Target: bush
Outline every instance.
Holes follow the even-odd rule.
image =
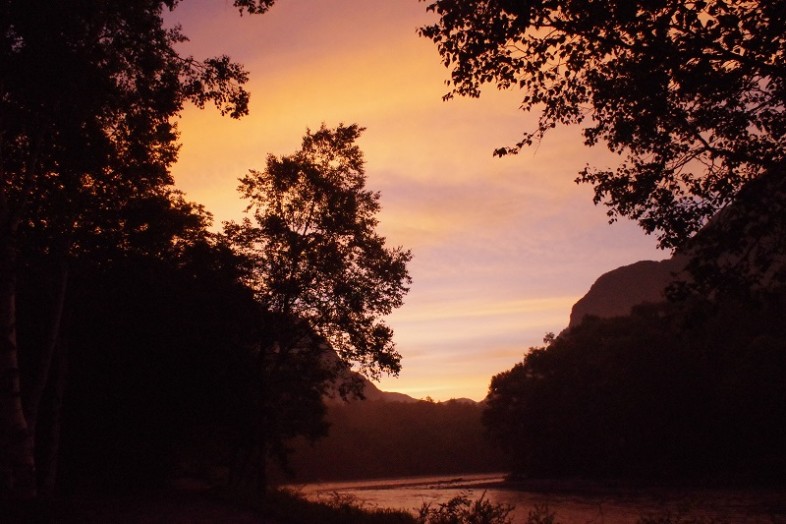
[[[295,493],[287,490],[278,490],[268,494],[262,509],[262,514],[284,524],[345,524],[349,522],[356,524],[411,524],[415,522],[410,514],[404,511],[389,509],[364,508],[354,497],[337,494],[327,502],[315,502],[309,501]]]
[[[505,504],[493,504],[486,500],[485,493],[474,502],[465,494],[458,495],[444,503],[440,503],[435,509],[429,504],[422,504],[417,519],[418,524],[511,524],[512,520],[509,515],[515,507]]]

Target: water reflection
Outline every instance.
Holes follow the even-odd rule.
[[[536,505],[547,505],[550,511],[556,512],[557,522],[564,524],[623,524],[636,522],[643,516],[679,516],[745,524],[768,523],[786,523],[786,490],[751,490],[601,489],[555,492],[540,492],[525,491],[503,484],[503,474],[471,474],[473,475],[414,477],[343,482],[312,483],[288,486],[311,500],[331,501],[337,497],[354,499],[358,505],[368,508],[394,508],[414,512],[424,504],[438,504],[458,495],[467,494],[472,498],[484,497],[491,502],[515,505],[514,522],[523,523]]]

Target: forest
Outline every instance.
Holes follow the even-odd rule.
[[[261,171],[251,170],[239,179],[238,191],[246,203],[246,218],[213,231],[211,214],[175,189],[170,170],[179,150],[174,119],[185,105],[214,103],[221,113],[237,119],[248,113],[247,72],[227,57],[200,59],[179,56],[174,47],[186,38],[178,28],[164,28],[162,14],[178,2],[138,2],[35,5],[12,1],[2,3],[2,184],[0,188],[0,376],[0,499],[10,503],[34,500],[82,486],[151,486],[171,478],[190,453],[207,453],[225,468],[224,483],[254,484],[264,494],[268,459],[285,457],[285,441],[297,434],[315,438],[326,433],[324,397],[354,398],[360,394],[360,378],[347,372],[351,366],[371,377],[400,370],[400,357],[383,317],[402,304],[409,285],[409,250],[389,246],[376,229],[380,194],[366,188],[364,157],[356,142],[364,129],[354,124],[306,131],[301,149],[290,155],[268,156]],[[245,14],[264,13],[273,2],[237,0],[234,5]]]
[[[507,458],[489,437],[482,423],[484,405],[454,400],[439,403],[425,400],[414,402],[359,401],[330,405],[327,418],[331,428],[327,436],[311,444],[303,439],[292,443],[293,451],[290,463],[294,475],[290,478],[282,477],[284,482],[297,482],[424,476],[429,475],[457,475],[479,472],[506,472],[510,464]]]
[[[786,478],[786,352],[786,156],[786,14],[779,2],[570,0],[436,0],[425,5],[438,19],[418,32],[433,43],[450,74],[445,101],[457,96],[477,97],[487,87],[522,91],[521,110],[538,112],[536,127],[494,154],[509,156],[540,142],[556,126],[579,126],[586,145],[604,145],[621,159],[617,168],[585,166],[575,182],[592,186],[595,204],[605,206],[610,222],[630,218],[668,250],[688,258],[686,277],[669,289],[669,301],[637,307],[628,317],[589,318],[526,352],[521,362],[493,377],[484,403],[362,403],[362,375],[372,379],[401,371],[401,357],[385,317],[402,305],[411,285],[409,249],[389,245],[378,229],[382,195],[367,187],[360,124],[341,124],[306,130],[298,151],[272,153],[238,180],[246,218],[216,227],[209,211],[177,190],[171,172],[180,148],[176,119],[187,105],[211,106],[230,119],[249,113],[248,71],[230,58],[181,56],[177,46],[188,39],[179,27],[166,27],[162,16],[177,9],[178,0],[51,2],[5,0],[0,5],[0,500],[4,510],[85,491],[150,489],[184,474],[264,496],[269,490],[273,463],[293,468],[303,479],[335,478],[507,469],[518,478],[593,478],[653,482],[776,484]],[[265,15],[274,0],[232,0],[240,15]]]
[[[727,300],[719,303],[701,301],[641,305],[630,316],[605,319],[586,317],[582,324],[546,339],[545,346],[531,349],[520,364],[492,378],[484,421],[498,443],[510,454],[512,468],[519,478],[553,478],[622,479],[638,483],[712,485],[756,485],[782,482],[786,468],[783,444],[786,433],[786,386],[782,378],[786,368],[786,351],[783,318],[784,297],[781,293],[754,303]]]

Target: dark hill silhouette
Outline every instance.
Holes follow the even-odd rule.
[[[411,403],[418,402],[419,400],[405,394],[397,392],[389,392],[380,390],[375,384],[366,378],[362,378],[363,384],[363,393],[366,400],[371,401],[396,402]]]
[[[312,443],[302,438],[295,439],[289,444],[294,453],[289,457],[294,477],[287,477],[280,471],[271,471],[271,477],[282,483],[399,477],[404,476],[476,473],[505,470],[508,460],[487,436],[481,420],[484,407],[480,404],[454,400],[443,402],[391,402],[367,400],[330,404],[327,419],[331,426],[327,436]]]
[[[665,288],[675,280],[675,275],[685,268],[685,258],[678,256],[660,261],[641,261],[612,270],[600,276],[581,299],[573,306],[570,317],[569,327],[575,327],[588,315],[605,318],[629,315],[634,306],[646,303],[657,303],[665,301]]]
[[[342,399],[339,390],[343,388],[349,391],[358,391],[362,393],[363,399],[370,401],[413,403],[420,400],[402,393],[382,391],[370,380],[362,374],[353,370],[342,363],[337,353],[327,343],[323,343],[319,346],[322,352],[321,359],[323,365],[333,369],[335,373],[333,387],[329,389],[325,399],[329,404],[342,403],[346,400],[357,401],[351,392],[346,399]]]

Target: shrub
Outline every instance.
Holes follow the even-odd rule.
[[[480,498],[472,501],[467,494],[458,495],[434,508],[431,504],[423,504],[420,509],[416,520],[418,524],[513,524],[509,516],[515,507],[505,504],[493,504],[485,499],[485,492]]]

